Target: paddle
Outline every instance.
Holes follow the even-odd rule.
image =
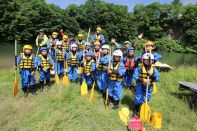
[[[148,99],[147,101],[148,97],[148,91],[149,85],[147,82],[146,87],[146,92],[145,103],[142,104],[140,111],[140,119],[143,121],[149,122],[150,121],[151,111],[150,106],[148,104]],[[151,51],[150,49],[149,57],[149,61],[148,72],[150,70],[151,66]],[[147,79],[149,80],[149,75],[148,73]]]
[[[63,81],[63,85],[67,86],[69,84],[69,80],[66,72],[65,63],[65,52],[63,48],[64,61],[64,72]]]
[[[59,82],[58,69],[57,60],[56,55],[57,51],[56,53],[57,49],[55,52],[56,65],[56,69],[55,80],[56,86],[58,86],[59,88],[60,80]]]
[[[88,89],[87,82],[86,84],[85,77],[81,86],[81,96],[89,94],[88,93]]]
[[[13,91],[14,91],[14,97],[17,95],[18,91],[18,82],[16,76],[17,78],[16,74],[17,76],[16,72],[17,74],[17,67],[16,69],[17,65],[17,41],[15,38],[15,79]]]

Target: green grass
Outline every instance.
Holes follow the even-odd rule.
[[[59,89],[53,85],[50,90],[45,89],[43,93],[38,92],[38,96],[34,96],[30,94],[28,98],[24,98],[21,90],[16,98],[13,97],[12,91],[14,79],[14,72],[10,70],[5,70],[0,72],[0,130],[64,130],[73,131],[78,130],[85,131],[83,130],[97,131],[108,130],[119,131],[126,130],[125,126],[120,120],[118,114],[118,110],[112,110],[110,106],[105,109],[101,95],[95,91],[95,95],[94,99],[93,104],[88,103],[88,98],[85,96],[80,96],[80,86],[77,84],[72,84],[68,87],[60,87]],[[190,109],[190,95],[193,95],[189,92],[179,91],[178,86],[178,81],[196,81],[197,73],[197,67],[180,67],[168,73],[161,73],[161,80],[158,84],[158,92],[152,96],[151,103],[151,107],[152,111],[162,112],[163,116],[163,124],[161,130],[168,131],[195,131],[197,128],[197,118],[196,114],[193,109]],[[121,107],[127,106],[131,106],[133,101],[133,97],[134,97],[130,91],[124,88],[124,95],[122,101]],[[144,124],[148,131],[155,130],[148,124]]]

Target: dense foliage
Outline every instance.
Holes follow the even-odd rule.
[[[101,0],[87,0],[86,3],[78,6],[73,4],[68,6],[66,9],[62,9],[52,4],[48,4],[43,0],[0,0],[0,40],[12,40],[16,37],[24,41],[35,39],[39,29],[45,29],[48,35],[53,31],[58,31],[63,28],[66,33],[70,33],[71,32],[75,34],[86,31],[91,27],[92,34],[96,26],[102,26],[104,34],[108,41],[112,37],[116,37],[119,42],[127,40],[135,41],[134,40],[139,32],[144,32],[144,36],[143,39],[148,39],[156,41],[156,48],[160,50],[182,52],[191,52],[196,53],[197,47],[197,4],[193,4],[183,5],[179,0],[175,0],[170,4],[162,4],[155,2],[146,6],[141,4],[135,6],[133,12],[128,12],[127,6],[117,5],[110,3],[106,3]]]

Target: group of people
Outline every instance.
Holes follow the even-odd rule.
[[[122,97],[122,87],[128,87],[134,90],[134,80],[136,81],[135,94],[135,98],[134,102],[136,110],[138,113],[140,105],[144,103],[145,100],[146,88],[147,83],[149,87],[148,94],[148,100],[149,102],[153,91],[153,82],[159,82],[159,74],[157,70],[153,65],[156,61],[161,60],[161,56],[158,54],[152,51],[154,45],[152,41],[147,41],[144,45],[144,52],[135,57],[134,54],[135,48],[131,46],[129,41],[124,41],[124,49],[112,39],[111,44],[106,44],[105,41],[104,35],[101,34],[101,28],[97,26],[95,34],[91,37],[91,42],[85,41],[83,34],[78,34],[76,42],[74,34],[71,34],[68,36],[61,32],[61,40],[57,40],[58,34],[57,32],[53,32],[51,38],[48,39],[43,30],[41,30],[36,40],[36,45],[38,46],[39,52],[35,57],[32,53],[32,45],[25,45],[23,48],[23,52],[17,58],[17,64],[15,68],[19,67],[21,76],[22,89],[25,96],[28,96],[27,88],[29,87],[33,95],[36,95],[35,82],[34,74],[37,69],[39,70],[39,76],[40,90],[43,91],[44,85],[44,80],[46,80],[46,84],[47,88],[50,88],[50,74],[51,68],[61,78],[66,74],[71,82],[76,82],[80,81],[80,83],[85,80],[88,86],[88,90],[91,90],[93,84],[95,81],[105,100],[106,95],[106,91],[108,88],[108,93],[109,103],[113,103],[113,109],[118,109],[120,101]]]

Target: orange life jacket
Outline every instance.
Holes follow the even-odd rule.
[[[135,65],[135,59],[134,58],[130,59],[128,58],[126,59],[125,68],[127,70],[133,70]]]

